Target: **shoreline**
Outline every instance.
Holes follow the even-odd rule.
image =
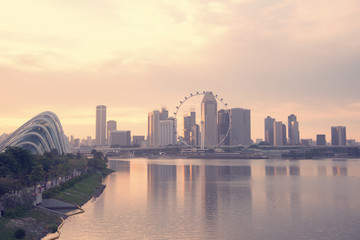
[[[72,216],[86,212],[82,209],[82,205],[83,206],[91,200],[94,199],[94,200],[101,196],[106,187],[106,185],[102,183],[105,177],[109,175],[114,171],[110,169],[109,168],[106,172],[98,173],[97,174],[101,175],[101,178],[99,178],[99,184],[93,189],[93,193],[87,197],[87,198],[82,201],[77,203],[77,209],[75,209],[65,213],[58,212],[48,208],[40,207],[45,211],[49,211],[53,213],[58,215],[58,217],[63,221],[57,226],[57,230],[54,233],[50,232],[47,233],[39,238],[39,239],[44,240],[50,240],[57,239],[60,237],[61,233],[61,228],[67,218]],[[55,197],[54,199],[67,203],[69,203],[60,198],[61,199],[59,199]],[[78,183],[82,185],[83,180]],[[40,206],[36,206],[37,209]],[[65,190],[63,192],[67,190],[65,188]]]

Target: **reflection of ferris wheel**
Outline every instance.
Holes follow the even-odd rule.
[[[184,96],[184,100],[181,100],[179,105],[177,107],[176,105],[176,110],[174,113],[175,122],[177,122],[177,116],[182,106],[189,100],[193,98],[199,96],[204,95],[207,93],[205,91],[201,92],[192,93],[188,96]],[[223,138],[218,141],[218,143],[211,146],[207,146],[207,148],[214,148],[222,144],[228,136],[230,132],[231,128],[231,124],[230,115],[229,117],[228,128]],[[227,106],[228,104],[223,101],[223,98],[221,98],[217,95],[212,93],[215,98],[217,102],[221,103],[223,106],[225,111],[229,114],[229,111]],[[193,148],[197,146],[192,146],[184,140],[184,138],[179,134],[177,130],[176,131],[176,136],[182,143],[188,147]],[[204,149],[204,144],[201,144],[201,148]],[[204,137],[201,133],[202,140],[202,142]],[[203,122],[200,123],[203,125]],[[203,128],[202,131],[204,130]]]

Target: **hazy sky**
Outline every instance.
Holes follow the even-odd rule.
[[[252,139],[264,137],[264,119],[268,114],[285,123],[292,112],[298,116],[301,138],[315,138],[317,133],[325,133],[330,141],[330,127],[336,125],[346,125],[348,138],[360,139],[360,0],[224,0],[220,1],[160,0],[109,0],[105,1],[85,0],[0,0],[0,132],[11,132],[35,115],[46,110],[53,111],[59,116],[66,134],[81,138],[95,135],[95,106],[101,104],[108,106],[108,119],[118,120],[118,128],[122,130],[132,130],[132,134],[145,135],[147,130],[147,113],[165,105],[172,113],[178,101],[191,92],[209,90],[221,96],[232,107],[251,108]]]

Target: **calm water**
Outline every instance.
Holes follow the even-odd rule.
[[[105,179],[106,189],[99,198],[84,205],[85,213],[68,218],[61,231],[61,240],[91,239],[272,239],[276,240],[289,239],[336,239],[349,240],[360,239],[360,160],[299,160],[295,161],[279,160],[163,160],[132,159],[130,160],[113,160],[109,162],[109,167],[117,171]]]

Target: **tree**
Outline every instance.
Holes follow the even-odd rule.
[[[35,184],[40,182],[40,181],[44,179],[45,175],[45,170],[44,172],[42,165],[40,164],[36,164],[38,165],[34,166],[29,176],[30,183],[31,183]]]

